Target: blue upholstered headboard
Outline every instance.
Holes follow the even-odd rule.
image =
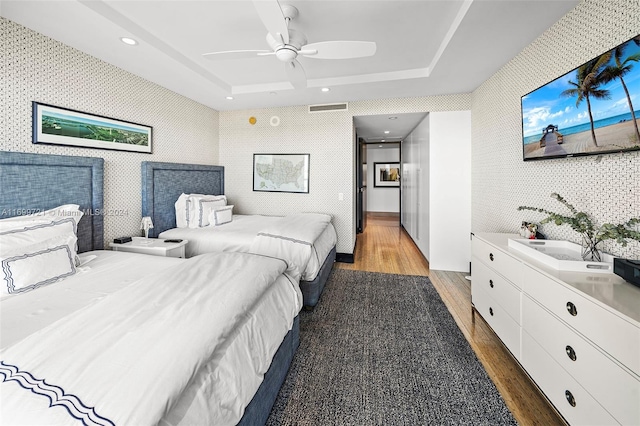
[[[78,252],[103,249],[103,182],[104,160],[100,158],[21,153],[0,151],[0,219],[46,210],[65,204],[78,204],[84,213],[78,225]]]
[[[216,166],[144,161],[142,165],[142,215],[151,217],[154,225],[149,233],[149,237],[156,237],[163,231],[176,227],[175,202],[182,193],[195,193],[213,195],[224,195],[224,166]]]

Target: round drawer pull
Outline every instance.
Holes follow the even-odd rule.
[[[577,406],[576,405],[576,401],[572,393],[568,390],[565,391],[565,396],[569,404],[573,407]]]
[[[493,261],[494,260],[494,256],[493,253],[490,253],[489,256],[490,261]]]
[[[567,356],[573,361],[576,361],[577,357],[575,350],[570,346],[568,344],[565,349],[566,351]]]
[[[577,314],[577,309],[575,305],[571,302],[567,302],[566,306],[567,310],[572,316],[576,316]]]
[[[494,285],[493,280],[490,279],[489,282],[490,287],[493,288],[494,288]]]
[[[493,316],[494,315],[493,310],[490,306],[489,311],[490,315]]]

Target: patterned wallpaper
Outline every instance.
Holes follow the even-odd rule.
[[[105,215],[105,245],[117,236],[140,235],[141,207],[141,161],[160,161],[218,164],[218,112],[177,94],[160,86],[19,25],[0,17],[0,44],[2,51],[0,96],[4,122],[0,126],[0,150],[66,155],[100,157],[105,159],[105,211],[116,210],[125,212],[118,215]],[[31,101],[39,102],[147,125],[153,126],[153,154],[149,154],[32,144]]]
[[[225,166],[225,191],[229,197],[229,202],[235,205],[234,213],[282,215],[292,212],[321,212],[331,214],[338,235],[337,252],[342,253],[352,253],[355,245],[355,217],[354,181],[355,146],[353,124],[353,116],[470,109],[471,94],[455,95],[366,101],[349,103],[347,111],[309,113],[307,105],[276,108],[220,112],[220,164]],[[310,153],[310,189],[308,194],[295,194],[252,191],[252,162],[254,153]],[[274,127],[269,123],[272,116],[280,117],[280,126]],[[258,120],[252,126],[248,119],[253,116]],[[338,200],[339,192],[343,194],[344,200]]]
[[[575,68],[583,63],[640,33],[640,2],[636,0],[585,0],[533,42],[472,94],[472,231],[477,232],[517,232],[521,220],[540,221],[544,216],[531,212],[520,212],[515,209],[520,205],[540,206],[553,211],[563,211],[563,206],[549,196],[554,192],[559,193],[579,210],[589,213],[598,224],[623,222],[634,216],[640,216],[640,152],[632,153],[527,162],[522,162],[520,97],[525,94]],[[541,231],[553,239],[565,239],[579,242],[579,235],[569,227],[547,224]],[[605,244],[606,251],[619,256],[640,259],[640,244],[633,242],[624,248],[615,243]]]

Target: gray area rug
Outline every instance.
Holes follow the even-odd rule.
[[[300,312],[300,345],[266,425],[493,425],[516,424],[506,405],[428,278],[422,277],[343,270],[334,268],[320,301],[314,312]]]

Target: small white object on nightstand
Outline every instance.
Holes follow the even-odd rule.
[[[180,242],[167,242],[163,239],[137,237],[133,237],[132,241],[122,244],[114,243],[110,243],[110,247],[115,251],[121,251],[138,253],[159,256],[181,258],[185,258],[185,247],[189,240],[183,240]]]

